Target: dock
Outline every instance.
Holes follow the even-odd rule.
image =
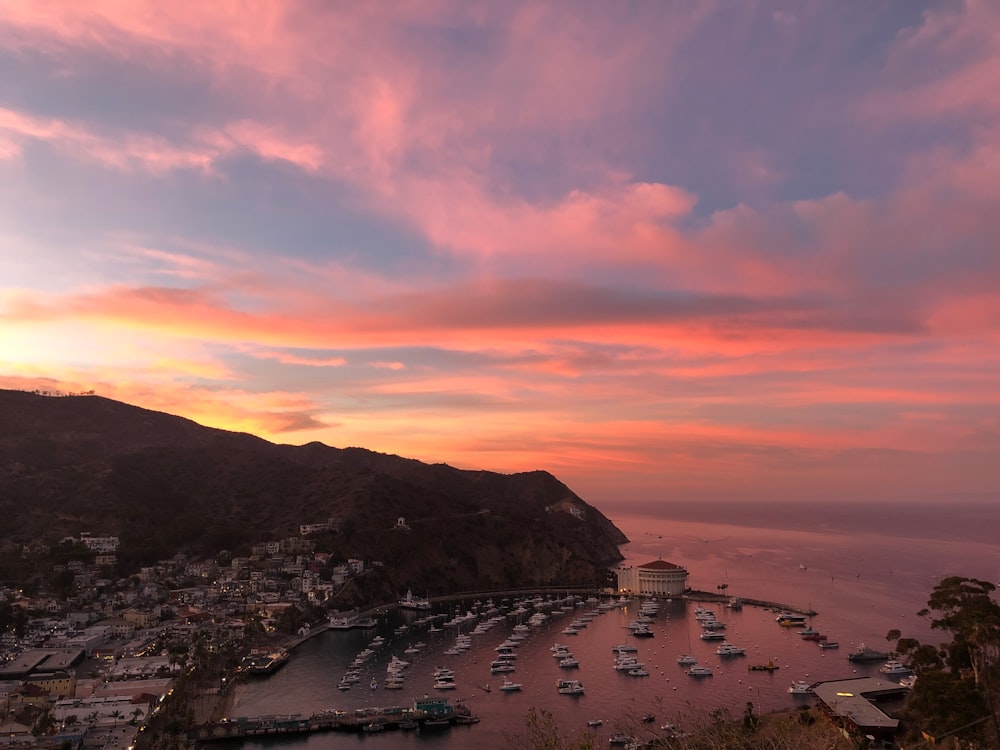
[[[333,731],[376,732],[392,729],[443,728],[457,724],[471,724],[480,721],[463,705],[452,706],[448,701],[434,698],[416,699],[411,707],[398,706],[382,708],[366,708],[349,711],[331,709],[307,716],[296,714],[231,718],[195,727],[188,732],[189,739],[200,742],[219,741],[273,735],[289,735]]]

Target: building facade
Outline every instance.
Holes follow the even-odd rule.
[[[620,593],[656,596],[681,596],[687,588],[688,571],[684,568],[675,564],[660,559],[641,565],[631,566],[618,569],[618,588]]]

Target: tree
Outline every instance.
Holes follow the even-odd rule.
[[[898,630],[889,631],[886,638],[896,642],[896,650],[919,676],[907,704],[905,716],[910,723],[933,736],[953,734],[972,746],[1000,747],[1000,723],[997,718],[997,701],[994,688],[1000,675],[1000,605],[992,598],[997,586],[989,582],[956,576],[951,576],[941,580],[931,593],[927,607],[917,614],[923,617],[931,617],[931,628],[949,633],[952,639],[935,648],[911,638],[903,638]]]

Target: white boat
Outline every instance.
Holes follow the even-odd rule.
[[[909,675],[912,670],[904,664],[896,660],[889,660],[879,668],[879,672],[885,675],[890,676]]]
[[[710,668],[698,665],[696,665],[687,670],[686,669],[686,674],[693,677],[712,676],[714,673]]]
[[[807,682],[799,680],[792,683],[788,688],[787,692],[794,695],[807,695],[812,694],[811,685]]]
[[[717,631],[704,631],[699,637],[703,640],[709,641],[710,640],[723,640],[726,638],[725,634]]]
[[[587,721],[587,727],[600,727],[603,723],[603,719],[592,719]]]
[[[739,647],[727,642],[722,642],[716,649],[715,653],[721,656],[741,656],[745,654],[745,648]]]
[[[677,657],[677,663],[680,665],[693,665],[698,663],[698,659],[692,655],[688,654],[682,654]]]
[[[500,685],[499,690],[505,692],[509,692],[520,691],[523,685],[520,683],[511,682],[509,679],[505,678],[502,684]]]
[[[612,651],[618,653],[629,653],[638,651],[638,647],[631,644],[625,643],[623,644],[618,644],[612,647]]]
[[[903,687],[912,689],[916,683],[917,677],[914,673],[903,677],[899,681],[900,686]]]
[[[495,663],[491,667],[491,673],[498,674],[514,672],[516,668],[514,665],[508,662],[503,662],[501,663]]]
[[[582,683],[577,680],[559,680],[557,683],[557,691],[559,694],[572,695],[580,695],[584,693],[584,688]]]
[[[440,690],[451,690],[457,687],[456,683],[451,679],[439,679],[434,681],[433,688]]]
[[[579,667],[579,661],[571,656],[568,656],[559,660],[558,664],[560,668],[574,668]]]
[[[634,677],[644,677],[649,676],[650,673],[642,667],[636,667],[627,671],[627,674]]]
[[[431,609],[431,603],[427,599],[416,596],[409,589],[406,595],[398,601],[398,606],[403,609],[422,610],[427,610]]]

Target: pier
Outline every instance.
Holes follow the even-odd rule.
[[[738,598],[745,605],[759,607],[778,611],[791,612],[808,616],[814,616],[818,613],[810,608],[803,608],[792,605],[777,602],[741,597],[736,597],[732,595],[693,590],[689,590],[684,593],[683,598],[692,601],[726,604],[733,599]]]
[[[200,742],[217,741],[272,735],[286,735],[333,731],[377,732],[392,729],[442,728],[457,724],[471,724],[479,721],[465,706],[460,704],[453,706],[446,700],[426,698],[415,700],[412,707],[365,708],[352,711],[344,711],[332,709],[305,716],[298,714],[232,718],[197,726],[188,732],[189,739]]]

